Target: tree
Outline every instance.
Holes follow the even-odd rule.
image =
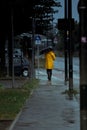
[[[55,13],[54,9],[52,8],[55,6],[60,6],[60,2],[55,2],[55,0],[41,0],[35,1],[37,0],[32,0],[32,2],[31,2],[28,0],[13,0],[15,1],[9,0],[1,0],[0,3],[0,36],[0,59],[1,63],[3,66],[0,65],[1,70],[4,70],[5,68],[5,42],[8,38],[8,42],[9,58],[10,59],[9,61],[10,69],[12,65],[12,35],[15,35],[15,36],[24,32],[30,32],[32,29],[32,19],[30,18],[35,18],[36,20],[36,32],[46,33],[48,29],[52,28],[52,22],[51,22],[53,19],[53,13]],[[12,23],[13,25],[13,34],[12,33]],[[12,16],[13,18],[13,24],[12,21]]]
[[[52,22],[54,18],[53,19],[53,14],[56,13],[56,12],[53,7],[56,7],[54,6],[58,7],[62,6],[60,4],[60,2],[55,2],[55,0],[49,0],[51,1],[47,0],[39,0],[39,4],[37,1],[37,5],[36,3],[33,12],[34,10],[34,17],[36,20],[36,32],[39,33],[37,32],[44,34],[45,34],[49,31],[48,30],[52,29],[53,25],[52,26],[53,23]]]

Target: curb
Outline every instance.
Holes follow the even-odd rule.
[[[21,110],[13,121],[9,128],[8,129],[8,130],[12,130],[15,125],[15,123],[16,123],[18,119],[21,114],[22,110]]]
[[[13,121],[10,126],[7,130],[13,130],[13,128],[15,125],[21,114],[24,107],[26,103],[29,99],[32,94],[33,94],[33,90],[32,90],[29,97],[25,102],[22,108],[19,113],[18,113],[16,117]]]

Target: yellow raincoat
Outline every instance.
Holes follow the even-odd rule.
[[[56,57],[54,52],[53,51],[49,51],[49,52],[45,54],[45,68],[48,69],[53,69],[54,65],[54,61]]]

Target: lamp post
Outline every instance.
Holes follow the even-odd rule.
[[[85,0],[79,0],[78,6],[79,18],[79,25],[80,35],[79,39],[80,43],[80,130],[87,130],[87,1]]]

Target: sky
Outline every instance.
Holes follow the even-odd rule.
[[[58,2],[61,2],[62,7],[58,7],[57,9],[59,10],[58,13],[57,12],[54,16],[54,19],[55,17],[54,22],[58,22],[56,21],[60,18],[64,18],[64,9],[65,7],[64,6],[65,0],[58,0]],[[79,16],[77,7],[78,5],[79,0],[72,0],[72,19],[73,17],[75,21],[79,21]]]

